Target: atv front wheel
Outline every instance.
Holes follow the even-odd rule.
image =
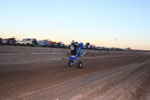
[[[68,64],[70,68],[71,67],[73,66],[73,61],[71,59]]]

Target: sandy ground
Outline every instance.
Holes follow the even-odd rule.
[[[87,55],[84,57],[82,59],[84,65],[82,69],[78,69],[75,65],[71,69],[68,65],[69,50],[65,49],[46,48],[36,47],[9,47],[0,47],[0,100],[150,100],[150,54],[146,53],[124,52],[126,51],[120,52],[93,51],[95,50],[87,51]]]

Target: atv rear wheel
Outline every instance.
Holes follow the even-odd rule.
[[[82,61],[78,61],[78,68],[82,68],[83,66]]]

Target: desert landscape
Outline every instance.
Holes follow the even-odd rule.
[[[75,66],[69,68],[68,63],[70,53],[69,49],[57,48],[28,47],[0,46],[0,100],[150,100],[150,53],[146,52],[121,51],[112,51],[90,50],[86,50],[86,55],[82,59],[83,64],[83,68],[79,69]]]

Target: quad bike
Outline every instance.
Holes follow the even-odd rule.
[[[81,51],[83,46],[83,43],[79,43],[77,50],[77,51],[76,55],[71,55],[69,58],[69,63],[68,63],[70,68],[71,67],[74,65],[75,65],[79,68],[82,68],[83,66],[83,64],[81,60],[79,59],[82,57],[86,54],[85,50],[84,52]]]

